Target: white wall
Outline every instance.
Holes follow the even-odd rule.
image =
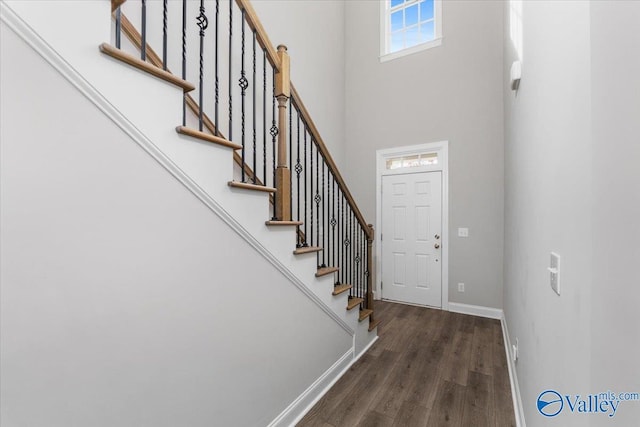
[[[0,225],[1,358],[1,425],[86,426],[266,425],[352,347],[352,337],[135,143],[3,24],[0,36],[1,74],[0,139],[2,144]],[[95,44],[87,51],[98,55]]]
[[[283,44],[287,46],[291,59],[291,78],[330,152],[340,169],[344,170],[345,140],[345,78],[344,15],[346,2],[335,0],[308,0],[300,1],[278,0],[259,0],[252,3],[272,42],[276,45]]]
[[[593,391],[640,391],[640,377],[638,365],[640,358],[640,330],[638,326],[638,305],[640,301],[639,278],[637,266],[640,255],[638,244],[640,240],[640,177],[638,166],[640,162],[640,63],[640,41],[637,24],[640,20],[640,3],[623,1],[592,2],[591,11],[591,41],[593,157],[592,163],[593,185],[591,203],[593,218],[592,308],[590,326],[592,333],[591,367]],[[626,402],[621,404],[614,425],[628,426],[637,424],[640,417],[640,402]],[[603,425],[593,420],[592,426]]]
[[[379,3],[374,1],[346,2],[346,157],[350,165],[345,170],[347,182],[368,221],[375,222],[375,151],[379,149],[446,140],[450,141],[450,222],[449,301],[502,308],[503,173],[502,37],[503,19],[502,2],[486,1],[443,1],[443,41],[442,46],[384,63],[379,63]],[[470,227],[470,238],[457,238],[457,227]],[[457,292],[457,282],[466,283],[466,293]]]

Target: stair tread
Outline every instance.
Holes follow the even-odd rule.
[[[265,224],[269,226],[298,226],[303,224],[303,222],[301,221],[287,221],[269,220],[271,221],[266,221]]]
[[[364,309],[363,311],[362,309],[359,315],[359,321],[362,321],[370,316],[373,312],[373,310],[369,309]]]
[[[231,142],[223,138],[193,129],[183,126],[177,126],[176,131],[181,134],[216,144],[235,149],[241,149],[242,146]]]
[[[317,247],[309,246],[307,247],[300,247],[293,251],[294,254],[297,255],[308,253],[320,252],[324,249],[321,247]]]
[[[318,268],[318,269],[315,275],[317,276],[315,277],[319,277],[340,271],[338,267],[321,267],[323,268]]]
[[[195,86],[171,73],[142,60],[115,47],[107,43],[102,43],[99,47],[101,52],[111,57],[152,75],[165,81],[182,88],[184,92],[188,92],[194,90]]]
[[[346,291],[347,291],[353,287],[353,285],[349,284],[340,284],[335,286],[334,287],[334,291],[333,289],[332,295],[338,295]]]
[[[375,320],[371,321],[370,322],[368,330],[371,331],[377,327],[381,322],[380,318]]]
[[[266,192],[273,193],[277,192],[275,188],[259,185],[234,181],[229,181],[228,184],[231,187],[244,189],[248,190],[252,190]]]
[[[355,298],[350,298],[348,301],[347,310],[350,310],[356,307],[365,300],[363,298],[359,298],[353,297]]]

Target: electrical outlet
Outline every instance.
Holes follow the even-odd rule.
[[[458,228],[458,237],[468,237],[469,235],[469,229],[465,227],[466,228]]]
[[[515,339],[515,344],[512,344],[512,360],[513,362],[517,362],[519,355],[519,345],[518,338]]]
[[[465,284],[463,283],[458,283],[458,291],[461,292],[465,292]]]

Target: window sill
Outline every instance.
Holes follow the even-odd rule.
[[[424,43],[408,48],[396,52],[380,55],[379,59],[381,63],[386,62],[402,57],[436,47],[442,45],[442,36],[431,41]]]

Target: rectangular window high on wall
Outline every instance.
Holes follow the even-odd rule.
[[[442,37],[442,0],[381,0],[381,61],[385,61],[440,45]]]

